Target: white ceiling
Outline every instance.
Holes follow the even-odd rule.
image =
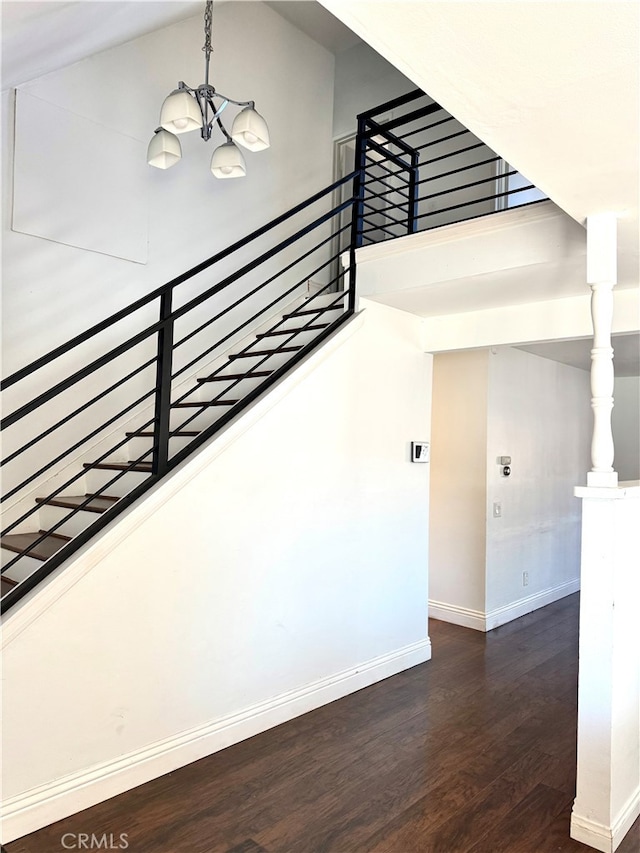
[[[638,235],[640,59],[640,3],[621,0],[567,0],[502,2],[498,0],[460,0],[456,2],[412,2],[405,0],[321,0],[322,4],[528,178],[581,224],[588,215],[610,210],[619,214],[619,252],[631,256],[638,282]]]

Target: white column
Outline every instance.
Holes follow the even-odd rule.
[[[594,334],[594,340],[591,352],[591,402],[594,419],[591,453],[592,459],[592,469],[587,476],[588,486],[617,486],[618,478],[613,466],[614,448],[611,421],[614,382],[613,351],[611,344],[611,333],[613,314],[613,289],[617,280],[617,239],[615,214],[605,213],[587,217],[587,279],[592,291],[591,310]]]
[[[578,705],[578,726],[577,787],[571,822],[571,837],[605,853],[614,853],[640,812],[640,620],[637,615],[640,598],[640,574],[637,563],[640,522],[640,485],[624,487],[578,487],[575,494],[583,500]]]

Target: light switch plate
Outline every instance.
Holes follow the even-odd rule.
[[[411,442],[411,462],[427,463],[429,462],[430,450],[429,442]]]

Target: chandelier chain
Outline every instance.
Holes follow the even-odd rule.
[[[204,22],[205,42],[202,49],[205,53],[207,60],[209,59],[212,52],[212,45],[211,41],[213,10],[213,0],[207,0],[205,5]]]

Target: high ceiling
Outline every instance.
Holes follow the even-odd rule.
[[[319,0],[329,10],[534,183],[574,219],[583,224],[588,215],[611,210],[619,215],[619,252],[632,257],[638,282],[638,235],[640,59],[639,52],[640,4],[631,0],[556,0],[552,3],[529,0],[508,3],[492,0],[461,0],[457,2],[408,2],[404,0]]]

